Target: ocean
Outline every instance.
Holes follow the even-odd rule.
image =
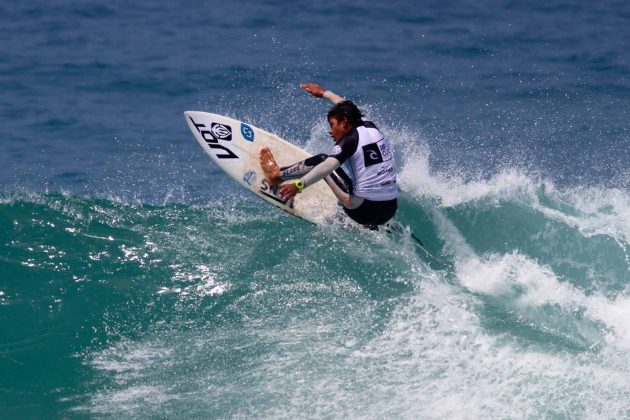
[[[630,417],[630,3],[622,1],[436,1],[238,2],[54,1],[0,4],[0,410],[2,418],[624,418]],[[273,132],[315,154],[331,150],[325,117],[329,104],[301,91],[300,82],[316,82],[356,102],[390,140],[399,168],[400,204],[396,220],[421,239],[434,258],[417,248],[408,235],[391,236],[342,223],[318,226],[283,213],[239,187],[207,158],[186,126],[183,111],[196,110],[224,114]]]

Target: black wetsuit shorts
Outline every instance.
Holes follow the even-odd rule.
[[[345,213],[357,223],[365,225],[380,225],[384,224],[394,216],[397,210],[397,199],[382,201],[374,201],[365,199],[359,207],[355,209],[348,209],[343,207]]]

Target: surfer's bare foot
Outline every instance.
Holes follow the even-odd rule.
[[[272,153],[269,148],[265,147],[260,150],[259,157],[259,161],[265,177],[269,183],[272,187],[281,183],[282,181],[280,174],[280,169],[274,159]]]

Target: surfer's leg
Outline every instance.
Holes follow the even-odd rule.
[[[274,158],[270,149],[264,146],[259,153],[259,160],[261,168],[263,171],[264,175],[268,182],[272,187],[282,182],[282,179],[280,175],[280,169]]]

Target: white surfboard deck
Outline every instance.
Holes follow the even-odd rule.
[[[320,181],[304,190],[293,199],[288,201],[283,200],[278,193],[278,187],[271,188],[265,179],[258,158],[260,149],[264,147],[270,148],[277,163],[281,166],[286,166],[310,157],[309,153],[275,135],[244,122],[220,115],[197,111],[186,111],[184,114],[189,127],[203,149],[217,165],[239,184],[264,200],[291,214],[316,224],[324,224],[332,219],[339,210],[336,197],[324,181]]]

